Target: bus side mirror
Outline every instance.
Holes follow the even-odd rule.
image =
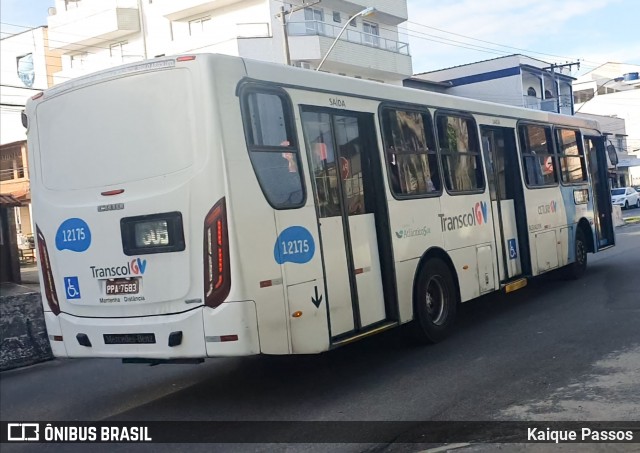
[[[22,124],[25,129],[28,128],[28,118],[24,110],[22,111],[21,112],[21,120]]]
[[[618,158],[615,146],[611,144],[608,144],[606,148],[607,152],[609,156],[609,159],[612,165],[616,166],[618,163]]]

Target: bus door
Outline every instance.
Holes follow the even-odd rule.
[[[525,273],[529,273],[530,264],[526,212],[524,208],[524,196],[517,152],[514,129],[510,128],[490,126],[481,126],[481,132],[485,163],[488,178],[493,216],[496,241],[496,249],[500,278],[502,282],[510,280]]]
[[[615,242],[610,191],[608,180],[608,164],[606,154],[604,138],[596,136],[585,136],[585,142],[589,163],[589,168],[592,185],[594,220],[594,224],[596,232],[597,244],[596,246],[597,250],[613,246]]]
[[[331,336],[334,343],[377,326],[389,318],[390,311],[385,305],[385,283],[392,274],[392,269],[385,269],[385,263],[391,263],[392,259],[381,256],[390,254],[390,239],[373,116],[368,114],[303,107],[301,116],[317,213],[324,271]]]

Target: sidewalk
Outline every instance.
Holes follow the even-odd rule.
[[[27,266],[21,267],[21,277],[22,281],[20,284],[12,283],[0,283],[0,297],[11,296],[35,292],[40,292],[39,279],[36,265]]]

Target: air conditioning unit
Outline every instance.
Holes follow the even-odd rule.
[[[311,63],[303,61],[297,61],[299,62],[295,62],[294,65],[303,69],[312,69]]]

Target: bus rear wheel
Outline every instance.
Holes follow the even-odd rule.
[[[442,259],[434,258],[427,261],[422,267],[418,276],[414,293],[414,313],[413,328],[415,336],[421,341],[427,343],[436,343],[447,337],[452,330],[456,314],[458,300],[456,288],[449,268]]]

